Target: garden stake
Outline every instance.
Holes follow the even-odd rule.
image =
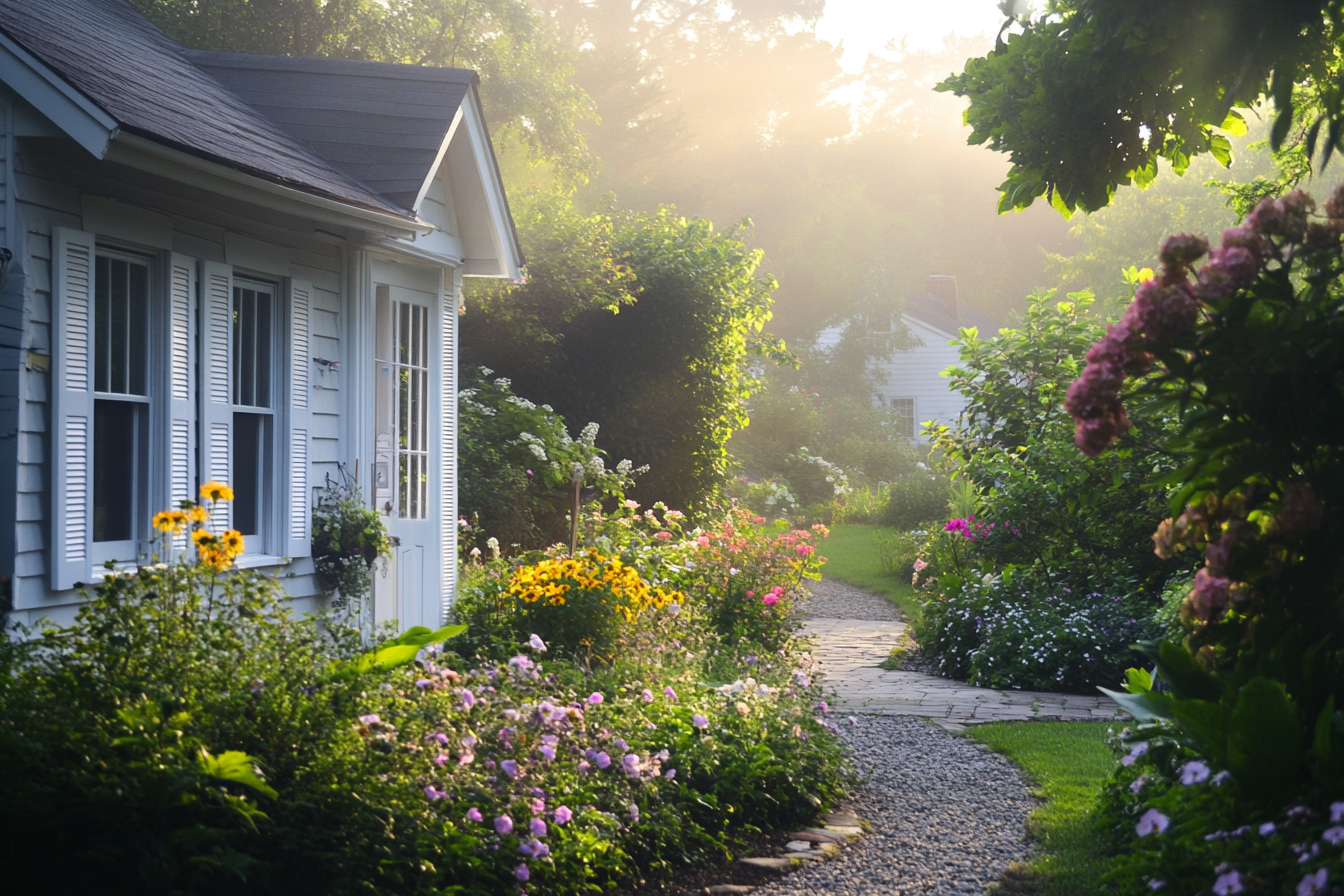
[[[583,478],[583,465],[575,461],[573,468],[573,480],[574,492],[571,522],[571,545],[570,556],[575,555],[577,548],[578,526],[580,503],[580,494]]]

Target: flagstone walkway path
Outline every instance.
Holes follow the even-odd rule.
[[[803,632],[816,639],[815,655],[825,676],[824,687],[835,695],[836,708],[852,712],[925,717],[951,731],[962,731],[966,725],[994,721],[1042,719],[1073,720],[1110,720],[1124,717],[1118,706],[1104,697],[1015,690],[1001,691],[973,686],[932,675],[911,671],[889,671],[878,668],[908,627],[884,598],[842,582],[827,580],[813,585],[814,597],[807,606],[815,612],[829,614],[808,617]]]

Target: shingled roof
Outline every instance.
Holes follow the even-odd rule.
[[[919,320],[955,338],[961,328],[977,327],[983,339],[998,333],[1001,325],[989,317],[959,306],[954,316],[943,299],[931,294],[917,294],[907,296],[905,300],[904,314]]]
[[[121,0],[0,0],[0,29],[112,117],[122,130],[277,183],[368,209],[407,217],[457,110],[476,76],[470,71],[337,60],[186,52]]]
[[[402,207],[411,210],[433,165],[454,115],[477,78],[470,70],[375,63],[328,58],[307,58],[187,51],[186,57],[270,119],[317,151],[322,157]]]

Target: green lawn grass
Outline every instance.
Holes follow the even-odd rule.
[[[1019,764],[1037,786],[1047,803],[1033,811],[1028,821],[1028,831],[1038,842],[1038,852],[1029,865],[1032,874],[1011,887],[1011,892],[1036,896],[1108,896],[1114,891],[1096,881],[1108,868],[1108,859],[1101,851],[1092,824],[1092,808],[1101,786],[1116,764],[1104,741],[1108,727],[1102,723],[1033,721],[992,723],[968,728],[968,734]]]
[[[873,537],[881,528],[873,525],[839,524],[830,528],[830,536],[821,544],[820,551],[828,560],[822,570],[823,576],[858,586],[882,595],[893,601],[911,623],[918,619],[919,607],[915,598],[915,589],[909,584],[886,574],[882,570]]]

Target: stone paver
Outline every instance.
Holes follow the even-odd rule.
[[[1004,691],[969,686],[964,683],[912,671],[887,671],[876,667],[887,657],[907,627],[905,623],[817,617],[807,619],[802,632],[815,641],[813,655],[819,663],[828,691],[833,692],[837,709],[879,714],[923,716],[952,730],[961,730],[965,725],[992,721],[1038,719],[1084,720],[1106,720],[1126,718],[1117,705],[1106,697],[1012,690]]]

